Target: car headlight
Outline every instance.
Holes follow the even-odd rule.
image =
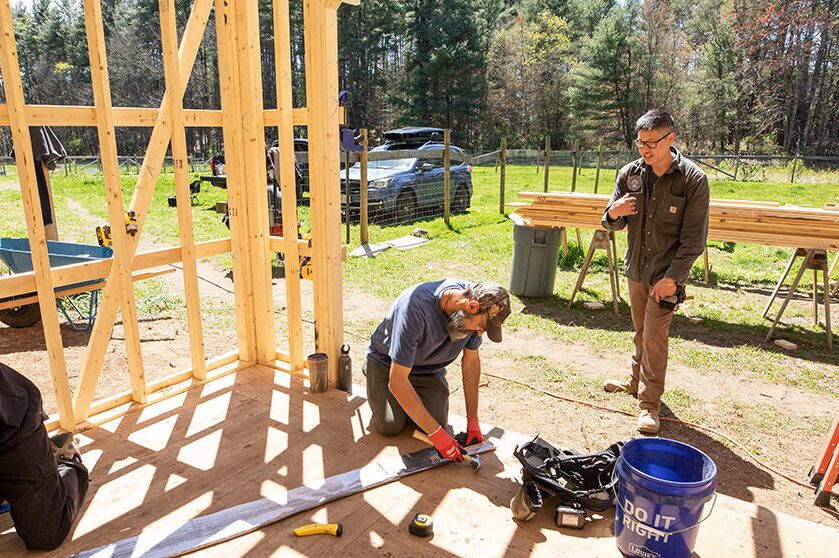
[[[390,185],[393,180],[392,176],[391,178],[384,178],[375,180],[368,182],[368,189],[381,189],[385,188]]]

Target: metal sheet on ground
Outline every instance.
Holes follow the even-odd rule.
[[[290,490],[283,500],[282,495],[253,501],[188,521],[175,530],[154,530],[104,546],[72,555],[67,558],[91,558],[101,556],[112,558],[128,558],[138,556],[146,558],[168,558],[211,546],[251,532],[296,514],[362,491],[389,483],[404,477],[443,465],[452,461],[440,459],[435,448],[428,448],[397,457],[384,459],[358,469],[330,477],[317,487],[303,486]],[[496,449],[491,442],[487,441],[468,449],[471,456]]]

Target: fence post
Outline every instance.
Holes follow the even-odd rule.
[[[450,130],[445,128],[444,137],[444,221],[448,226],[450,223]]]
[[[794,183],[795,174],[796,170],[797,162],[799,155],[799,151],[797,150],[793,160],[793,165],[791,173],[790,182],[790,183]]]
[[[578,138],[575,142],[573,157],[573,161],[572,182],[571,191],[575,192],[578,161],[579,142]]]
[[[622,152],[620,146],[619,147],[617,155],[617,161],[615,171],[615,180],[616,182],[621,166],[621,156]]]
[[[500,152],[500,192],[499,211],[503,216],[505,213],[505,188],[506,166],[506,137],[502,137]]]
[[[360,244],[368,244],[369,240],[368,235],[368,195],[367,188],[367,150],[368,144],[367,133],[367,129],[361,129],[363,150],[360,153]]]
[[[599,143],[598,150],[598,155],[596,173],[594,189],[595,194],[598,192],[599,178],[601,168],[602,160],[603,140],[602,142],[602,138]]]
[[[735,165],[734,176],[733,180],[737,182],[737,178],[740,162],[739,151],[739,147],[735,154]]]
[[[544,169],[544,192],[549,192],[549,177],[550,157],[550,153],[551,139],[549,134],[546,138],[545,150]]]

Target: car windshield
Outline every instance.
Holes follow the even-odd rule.
[[[410,170],[414,165],[417,159],[404,159],[382,160],[368,161],[368,168],[372,168],[400,172]],[[360,163],[355,163],[352,168],[360,168]]]

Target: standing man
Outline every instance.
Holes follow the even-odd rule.
[[[677,292],[682,293],[693,263],[706,247],[709,210],[709,187],[706,175],[674,147],[675,125],[672,116],[661,108],[647,111],[636,123],[637,145],[642,158],[623,166],[617,178],[615,187],[601,222],[604,228],[614,231],[628,227],[628,246],[625,258],[625,269],[628,280],[635,349],[632,359],[631,376],[624,380],[606,380],[603,388],[609,392],[625,391],[637,396],[641,410],[638,420],[638,430],[643,433],[656,434],[660,429],[659,416],[660,403],[664,388],[668,354],[668,338]]]
[[[61,545],[71,528],[88,488],[88,471],[82,462],[80,454],[70,434],[59,434],[50,441],[43,423],[44,417],[40,391],[32,382],[11,368],[0,363],[0,502],[5,499],[9,503],[11,516],[17,533],[29,550],[52,550]]]
[[[364,370],[367,380],[367,393],[377,431],[386,436],[394,436],[402,431],[409,419],[428,435],[438,452],[445,458],[461,461],[463,450],[447,431],[449,404],[449,392],[445,368],[462,353],[462,383],[467,415],[467,445],[483,441],[478,418],[478,389],[481,370],[479,351],[484,331],[494,343],[502,340],[502,324],[510,313],[509,295],[501,285],[488,282],[472,283],[457,279],[448,279],[414,285],[401,293],[371,338]]]

